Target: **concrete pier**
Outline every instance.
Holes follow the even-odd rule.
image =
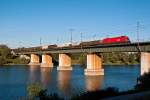
[[[146,73],[150,71],[150,53],[146,52],[141,52],[141,74],[142,76],[145,72]]]
[[[51,55],[45,54],[42,55],[42,60],[41,67],[53,67],[53,64]]]
[[[70,58],[69,54],[59,54],[59,67],[58,65],[57,70],[72,70],[71,63],[71,56]]]
[[[87,54],[87,69],[85,69],[85,75],[91,76],[100,75],[104,75],[104,70],[102,68],[102,60],[101,56],[95,53],[89,53],[91,54]]]
[[[39,55],[33,54],[31,54],[30,62],[29,65],[40,65],[40,60]]]

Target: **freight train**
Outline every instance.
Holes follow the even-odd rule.
[[[88,41],[84,41],[79,43],[74,43],[70,44],[72,43],[67,43],[59,45],[53,44],[54,45],[42,46],[27,48],[21,48],[15,49],[18,51],[31,51],[29,52],[33,51],[32,52],[36,51],[40,51],[41,49],[41,51],[50,50],[58,49],[71,48],[79,48],[95,46],[101,45],[105,45],[118,44],[126,43],[130,43],[129,37],[127,36],[121,36],[117,37],[105,38],[101,40]]]
[[[57,48],[63,48],[61,47],[66,48],[77,48],[82,46],[83,47],[93,46],[104,45],[119,44],[126,43],[130,43],[129,37],[127,36],[121,36],[117,37],[105,38],[101,40],[88,41],[84,41],[79,43],[71,43],[73,44],[69,43],[71,44],[68,43],[64,45],[57,45]]]

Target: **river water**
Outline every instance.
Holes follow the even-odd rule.
[[[105,74],[104,76],[88,77],[84,75],[84,67],[80,66],[73,66],[73,70],[71,71],[57,71],[57,67],[49,68],[40,68],[40,66],[36,66],[18,65],[13,65],[11,66],[0,66],[0,100],[15,100],[18,98],[27,96],[27,86],[30,84],[34,83],[38,83],[42,84],[43,87],[47,89],[49,93],[57,93],[57,94],[66,98],[70,97],[70,96],[82,93],[86,91],[94,91],[98,89],[103,89],[109,87],[116,87],[121,91],[129,90],[130,89],[134,88],[135,83],[136,85],[137,78],[140,74],[140,66],[138,65],[133,65],[127,66],[122,65],[118,66],[113,65],[113,66],[108,65],[104,66],[104,70]]]

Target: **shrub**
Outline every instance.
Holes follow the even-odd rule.
[[[137,79],[137,83],[135,87],[135,89],[142,90],[149,90],[150,88],[150,72],[146,73],[145,73]]]
[[[34,98],[35,98],[39,95],[40,91],[44,90],[43,89],[42,85],[38,83],[34,83],[36,84],[29,84],[27,88],[28,94],[28,96],[30,100],[34,100]]]

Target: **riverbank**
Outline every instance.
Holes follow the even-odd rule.
[[[129,94],[118,96],[108,98],[104,99],[101,100],[150,100],[150,91],[143,91],[141,92],[130,94]]]
[[[113,87],[111,87],[104,89],[95,91],[91,91],[90,93],[90,91],[82,93],[78,95],[73,96],[67,99],[68,100],[150,100],[150,90],[144,90],[146,91],[142,90],[143,91],[139,90],[131,90],[120,92],[119,93],[118,89]],[[64,100],[64,98],[55,93],[53,94],[49,94],[47,90],[40,88],[42,90],[36,91],[37,96],[36,94],[36,97],[40,100],[45,100],[45,98],[47,98],[46,100]],[[41,86],[34,84],[36,85],[29,86],[30,88],[31,89],[27,91],[31,94],[31,91],[33,89],[39,88]],[[32,93],[32,95],[29,95],[33,98],[35,97],[34,93]],[[53,98],[57,98],[58,99],[53,99]]]
[[[15,66],[24,65],[30,65],[28,64],[5,64],[1,66],[8,66],[17,65]]]
[[[131,64],[133,63],[128,64],[122,63],[113,63],[109,64],[111,63],[107,64],[109,63],[105,63],[102,65],[114,65],[118,66],[125,65],[139,65],[141,63],[135,63]]]
[[[125,65],[126,66],[127,65],[132,66],[136,65],[135,66],[140,64],[120,64],[116,63],[112,64],[106,64],[106,63],[102,65],[107,66],[108,65],[109,66],[113,65],[111,66],[120,66]],[[5,66],[6,65],[6,66],[17,65],[28,65],[30,64],[5,64],[1,66]],[[73,64],[73,66],[84,66],[86,65],[78,64]],[[57,64],[56,66],[58,66]]]

